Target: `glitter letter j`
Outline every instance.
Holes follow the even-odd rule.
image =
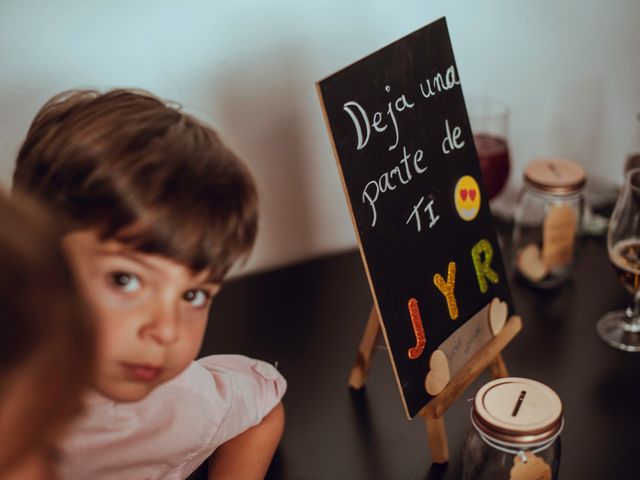
[[[414,298],[411,298],[408,302],[408,307],[412,324],[413,330],[416,340],[416,346],[408,349],[408,357],[413,360],[414,360],[420,357],[424,351],[426,344],[426,339],[423,325],[418,305],[418,301]]]

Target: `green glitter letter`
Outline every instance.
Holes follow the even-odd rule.
[[[490,242],[485,239],[482,239],[472,247],[471,254],[477,277],[479,286],[481,293],[486,293],[488,289],[488,285],[487,280],[494,284],[498,283],[499,279],[498,275],[491,267],[491,262],[493,255],[493,250]]]

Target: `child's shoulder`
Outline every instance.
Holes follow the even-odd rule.
[[[164,398],[173,398],[187,396],[195,396],[218,411],[233,409],[233,403],[242,402],[253,414],[261,419],[267,413],[283,398],[287,385],[286,380],[274,366],[266,362],[241,355],[224,354],[226,355],[213,355],[201,358],[191,363],[187,369],[174,379],[158,387],[149,397],[149,401],[153,401],[153,397]]]
[[[212,374],[246,375],[267,381],[284,381],[284,379],[276,367],[264,361],[241,355],[226,354],[224,355],[212,355],[198,359],[194,363],[205,369]]]
[[[287,388],[287,382],[278,370],[272,365],[263,361],[241,355],[234,355],[228,354],[207,356],[194,361],[186,371],[176,379],[178,384],[183,385],[195,394],[201,395],[219,408],[223,404],[228,406],[229,410],[238,410],[236,404],[240,403],[244,405],[246,413],[251,417],[244,421],[258,422],[276,405],[280,402]]]

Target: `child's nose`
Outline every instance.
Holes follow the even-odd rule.
[[[156,307],[150,321],[148,330],[148,334],[157,342],[164,345],[168,345],[176,342],[179,337],[179,315],[178,308],[172,305],[159,303]]]

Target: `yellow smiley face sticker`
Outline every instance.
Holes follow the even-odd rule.
[[[454,191],[454,201],[457,212],[462,219],[466,221],[471,221],[476,217],[480,209],[480,192],[479,187],[475,179],[469,175],[465,175],[457,181]]]

